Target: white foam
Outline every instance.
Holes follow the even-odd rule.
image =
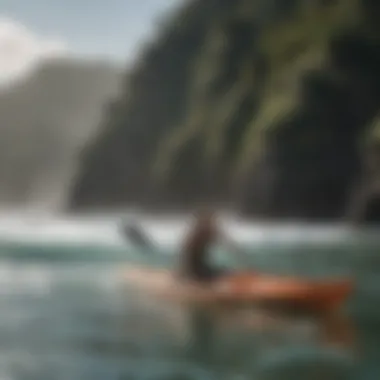
[[[129,244],[119,231],[122,221],[128,214],[123,217],[110,215],[93,217],[56,217],[49,215],[19,214],[0,214],[0,240],[10,240],[44,243],[79,243],[77,242],[100,244]],[[355,233],[344,226],[334,225],[317,226],[313,225],[282,224],[262,224],[243,221],[230,217],[226,217],[220,221],[224,229],[231,238],[242,244],[258,244],[319,243],[340,244],[358,239],[363,240],[363,232]],[[180,243],[189,227],[189,219],[177,217],[154,217],[141,216],[136,219],[145,231],[157,245],[164,248],[177,247]],[[372,235],[378,235],[376,230]]]

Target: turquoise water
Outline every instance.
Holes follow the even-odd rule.
[[[72,380],[173,379],[380,379],[380,259],[376,231],[351,232],[338,227],[259,227],[235,226],[230,229],[244,247],[251,264],[257,268],[275,273],[294,273],[318,277],[322,276],[350,274],[358,280],[357,290],[347,306],[344,318],[331,325],[310,319],[277,317],[269,320],[256,311],[237,311],[228,313],[212,313],[164,301],[125,285],[120,276],[120,269],[142,264],[151,267],[169,268],[175,261],[176,248],[180,239],[179,222],[147,221],[148,230],[157,242],[156,253],[139,252],[119,237],[115,221],[76,220],[27,222],[19,218],[0,221],[0,379],[31,380],[68,379]],[[238,268],[242,263],[217,249],[216,258],[228,265]]]

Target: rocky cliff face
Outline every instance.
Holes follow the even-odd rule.
[[[377,42],[379,31],[375,21],[380,8],[376,1],[366,0],[255,1],[193,0],[186,3],[180,11],[173,15],[154,43],[147,47],[133,69],[128,72],[122,95],[110,106],[100,133],[87,147],[69,205],[71,209],[139,203],[143,204],[187,207],[199,201],[229,202],[251,216],[277,218],[332,219],[343,216],[353,186],[360,176],[362,168],[360,158],[361,141],[371,129],[378,112],[380,99],[380,49]]]
[[[253,213],[265,215],[269,214],[280,217],[307,217],[313,219],[337,218],[341,216],[346,206],[350,191],[361,174],[360,149],[360,140],[371,122],[377,115],[380,99],[380,77],[378,69],[380,62],[380,49],[378,44],[369,40],[366,36],[355,33],[348,33],[331,40],[328,55],[328,60],[322,69],[306,73],[300,80],[300,99],[297,109],[289,119],[280,121],[266,137],[267,142],[266,151],[257,164],[263,178],[258,174],[254,180],[259,183],[265,180],[266,173],[272,173],[272,193],[256,197],[255,185],[245,187],[245,200],[242,204]]]

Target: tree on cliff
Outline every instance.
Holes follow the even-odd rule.
[[[245,211],[260,216],[315,218],[333,218],[341,215],[346,203],[348,190],[360,172],[358,144],[376,115],[379,105],[380,54],[376,39],[379,32],[375,22],[379,7],[374,0],[270,0],[209,0],[192,0],[171,16],[156,40],[147,46],[131,71],[127,73],[122,96],[110,104],[99,135],[86,147],[69,206],[74,209],[95,206],[125,205],[134,202],[184,206],[203,199],[230,201]]]

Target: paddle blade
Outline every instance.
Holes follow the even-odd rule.
[[[139,248],[149,249],[153,248],[153,245],[151,241],[145,233],[140,227],[135,224],[129,224],[124,226],[123,225],[122,231],[124,235],[125,236],[135,245],[141,247]]]

